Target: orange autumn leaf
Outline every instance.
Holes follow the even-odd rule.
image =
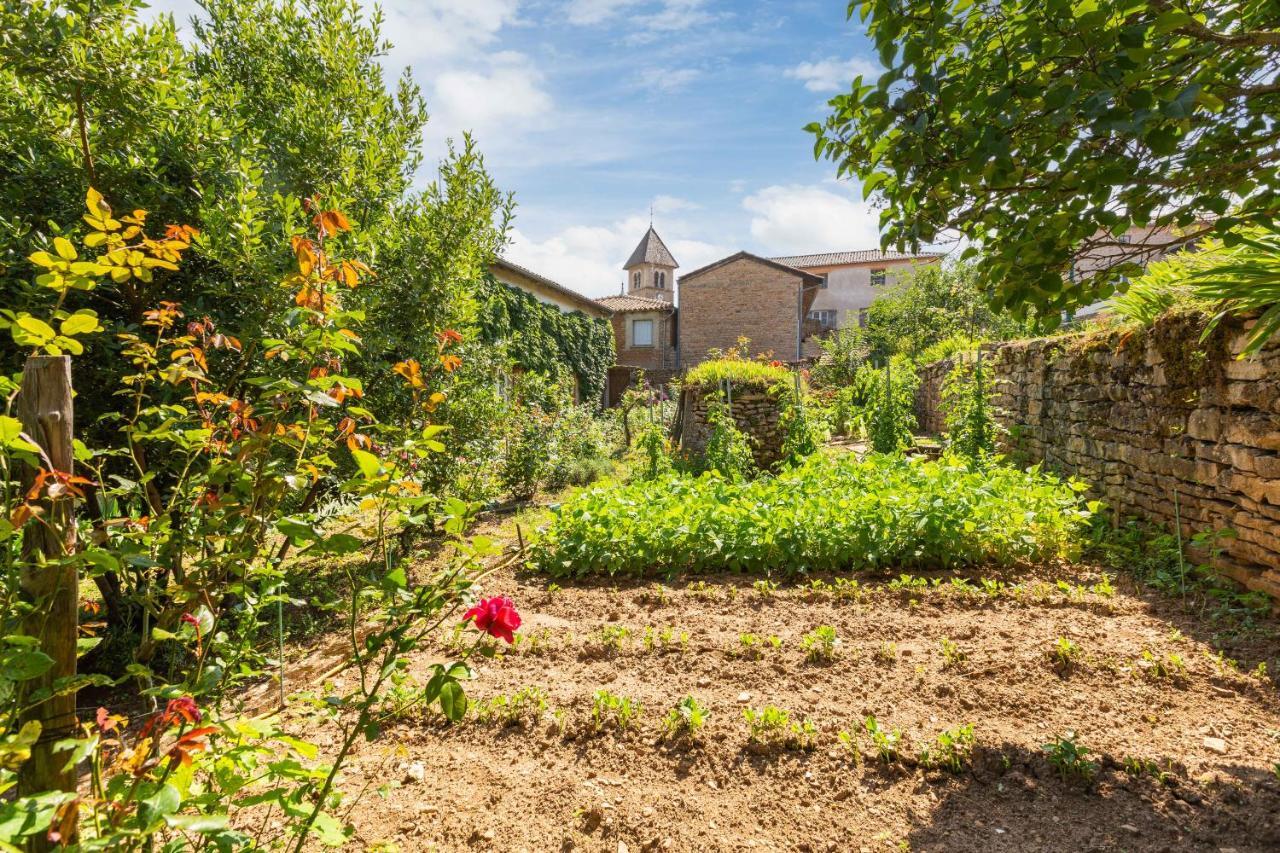
[[[458,356],[449,354],[439,356],[439,361],[442,368],[447,372],[452,372],[462,365],[462,359]]]
[[[417,360],[412,358],[405,361],[397,363],[393,368],[394,372],[406,379],[412,388],[416,389],[425,387],[425,383],[422,378],[421,373],[421,365]]]

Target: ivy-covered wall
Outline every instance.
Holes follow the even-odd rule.
[[[545,304],[523,291],[486,276],[479,297],[478,323],[481,340],[490,343],[506,343],[511,357],[522,367],[528,370],[551,374],[566,372],[577,379],[582,400],[598,406],[602,404],[608,370],[615,362],[614,336],[608,320],[589,317],[581,312],[565,313],[556,307]]]

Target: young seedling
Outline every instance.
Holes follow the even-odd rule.
[[[1109,574],[1103,573],[1101,580],[1091,586],[1090,591],[1096,595],[1106,598],[1110,598],[1114,597],[1116,590],[1112,583],[1113,577]]]
[[[771,599],[777,591],[779,587],[778,583],[772,581],[767,579],[759,579],[752,584],[752,587],[758,597],[765,599]]]
[[[664,726],[671,737],[685,737],[695,741],[699,739],[701,731],[711,716],[711,712],[690,695],[686,695],[674,707],[670,709],[664,721]]]
[[[837,740],[847,753],[849,753],[854,765],[860,767],[862,762],[862,756],[858,745],[856,732],[851,732],[847,730],[841,730],[837,732]]]
[[[838,577],[834,579],[832,588],[834,596],[837,600],[846,601],[860,601],[863,595],[863,591],[857,580],[848,578]]]
[[[891,664],[896,662],[898,657],[898,652],[896,643],[886,641],[881,643],[875,653],[875,657],[880,663]]]
[[[1058,637],[1053,647],[1049,652],[1049,659],[1055,670],[1064,675],[1072,671],[1077,665],[1082,655],[1079,645],[1068,638]]]
[[[829,663],[837,658],[839,641],[835,629],[828,625],[821,625],[802,637],[802,644],[807,661],[814,663]]]
[[[943,669],[958,668],[967,662],[968,658],[968,654],[964,651],[954,642],[945,636],[941,641],[941,646],[943,657]]]
[[[1042,746],[1042,750],[1046,753],[1049,761],[1057,770],[1064,781],[1075,779],[1087,784],[1092,780],[1098,768],[1097,764],[1087,759],[1090,749],[1078,743],[1074,732],[1069,732]]]
[[[955,773],[959,773],[970,760],[975,743],[975,738],[972,723],[943,731],[933,744],[924,746],[920,753],[920,764],[926,767],[939,767]]]
[[[667,604],[669,600],[669,591],[667,587],[660,583],[654,581],[641,596],[642,601],[651,605],[658,606],[662,606]]]
[[[616,695],[604,689],[595,692],[593,699],[592,722],[594,731],[599,731],[610,722],[619,731],[625,732],[642,710],[640,704],[631,698]]]
[[[798,723],[792,721],[788,712],[775,706],[769,705],[757,711],[746,707],[743,712],[748,727],[749,741],[755,744],[805,750],[812,748],[817,728],[810,720],[805,719]]]
[[[1180,680],[1185,677],[1186,671],[1185,662],[1181,656],[1175,653],[1167,653],[1162,659],[1149,650],[1144,649],[1137,667],[1150,678],[1157,680],[1163,679]]]
[[[687,591],[697,599],[707,601],[718,599],[718,594],[716,588],[701,580],[688,584]]]
[[[540,687],[526,687],[511,695],[500,694],[476,706],[476,718],[481,723],[509,726],[521,725],[525,722],[537,723],[548,710],[547,693]]]
[[[607,652],[613,653],[622,652],[631,634],[631,629],[622,625],[604,625],[599,629],[596,639],[599,646]]]
[[[1148,775],[1161,784],[1168,784],[1173,778],[1173,774],[1162,770],[1157,762],[1153,760],[1133,757],[1127,757],[1123,763],[1125,771],[1130,775],[1136,777]]]
[[[887,764],[897,761],[899,756],[899,746],[902,736],[901,730],[889,730],[882,727],[874,716],[868,716],[864,721],[864,728],[870,737],[881,761]]]

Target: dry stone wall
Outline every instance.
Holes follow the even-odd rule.
[[[1148,330],[1099,332],[1008,343],[996,348],[990,362],[996,389],[995,404],[1008,431],[1006,451],[1083,478],[1119,513],[1140,515],[1172,529],[1177,514],[1187,535],[1231,529],[1235,535],[1220,539],[1219,569],[1247,586],[1280,597],[1280,341],[1273,341],[1259,356],[1238,361],[1250,321],[1225,324],[1202,345],[1203,316],[1178,314],[1165,317]],[[918,403],[924,424],[939,425],[942,367],[936,364],[925,371]]]
[[[780,423],[781,411],[778,397],[761,391],[734,390],[730,406],[732,416],[738,428],[749,436],[757,466],[763,468],[771,466],[781,458],[784,435]],[[718,392],[693,387],[684,389],[681,418],[680,447],[693,454],[702,454],[712,431],[707,416],[709,405]]]

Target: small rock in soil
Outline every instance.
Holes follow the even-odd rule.
[[[420,784],[425,781],[426,773],[425,765],[421,762],[414,762],[406,767],[403,784]]]
[[[1217,737],[1205,737],[1203,741],[1204,747],[1210,751],[1220,755],[1225,754],[1227,750],[1225,740]]]

